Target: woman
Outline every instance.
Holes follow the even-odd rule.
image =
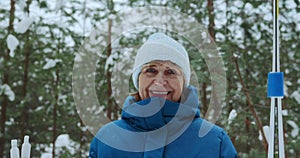
[[[123,105],[122,119],[110,123],[101,128],[93,140],[90,147],[89,157],[94,158],[114,158],[119,157],[138,158],[151,157],[158,158],[162,157],[173,158],[181,157],[196,158],[233,158],[237,157],[236,151],[228,136],[223,129],[204,120],[200,116],[197,89],[189,84],[191,71],[190,71],[188,54],[183,46],[170,37],[162,33],[155,33],[144,43],[138,51],[136,57],[132,76],[134,85],[139,92],[129,95]],[[210,124],[211,128],[207,134],[200,136],[200,127],[205,124]]]

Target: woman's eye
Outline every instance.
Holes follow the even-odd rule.
[[[156,69],[152,68],[147,68],[145,72],[150,73],[156,73],[157,72]]]
[[[167,74],[172,74],[170,75],[177,74],[175,70],[171,69],[169,69],[165,72],[167,72]]]

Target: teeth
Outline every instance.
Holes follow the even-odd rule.
[[[153,94],[157,94],[164,95],[168,94],[168,92],[164,92],[152,91]]]

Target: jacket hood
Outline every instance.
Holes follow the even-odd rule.
[[[200,117],[199,103],[197,90],[194,86],[189,86],[183,90],[183,94],[181,98],[181,102],[175,102],[164,99],[165,98],[153,97],[149,98],[136,102],[132,96],[127,97],[124,103],[123,108],[122,115],[122,119],[128,122],[128,124],[137,129],[143,131],[155,130],[164,126],[172,120],[178,124],[179,126],[183,125],[187,121],[189,122],[191,119]]]

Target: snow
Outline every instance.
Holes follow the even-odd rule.
[[[293,85],[291,81],[285,81],[285,84],[288,86],[292,86]]]
[[[286,8],[291,9],[298,7],[297,6],[297,4],[293,1],[295,0],[286,0],[286,4],[285,2]]]
[[[263,131],[265,136],[267,140],[268,143],[269,141],[270,137],[269,139],[270,135],[269,132],[270,134],[269,130],[270,132],[269,126],[263,126]],[[259,132],[259,140],[262,141],[263,139],[261,132],[260,130]]]
[[[248,2],[247,2],[244,7],[246,13],[249,14],[253,14],[253,13],[255,10],[252,4]]]
[[[68,134],[62,134],[58,136],[55,142],[56,146],[59,147],[67,147],[70,143],[70,138]]]
[[[71,36],[70,35],[65,37],[66,46],[69,47],[74,47],[75,46],[75,42]]]
[[[60,102],[64,103],[62,104],[67,104],[67,100],[68,96],[66,95],[59,94],[59,98],[58,98]]]
[[[81,62],[82,60],[81,55],[77,53],[75,56],[75,57],[74,61],[77,62]]]
[[[284,109],[283,111],[282,109],[282,116],[288,116],[288,110]]]
[[[58,153],[62,150],[63,150],[63,148],[67,149],[71,154],[75,154],[76,150],[78,146],[76,148],[76,143],[72,140],[71,140],[69,135],[67,134],[62,134],[58,136],[55,142],[56,149],[55,152]],[[52,149],[53,147],[52,146],[45,148],[45,150],[46,152],[41,154],[41,158],[52,158]]]
[[[55,71],[52,71],[51,73],[55,81],[57,80],[57,75]]]
[[[263,17],[264,20],[267,21],[272,21],[273,17],[272,14],[264,14]]]
[[[55,9],[57,11],[61,9],[62,7],[63,9],[64,1],[65,0],[56,0],[56,4]]]
[[[115,20],[117,18],[116,15],[112,14],[111,13],[108,17],[108,19]]]
[[[43,110],[45,108],[42,106],[37,107],[34,111],[35,111],[35,112]]]
[[[5,84],[1,85],[0,86],[0,94],[4,93],[7,97],[8,95],[8,99],[11,101],[14,101],[15,99],[15,94],[11,89],[9,85]]]
[[[294,91],[291,95],[290,97],[295,99],[299,105],[300,103],[300,93],[298,91]]]
[[[113,65],[114,65],[115,59],[118,59],[118,54],[111,54],[108,58],[105,65],[105,70],[107,71],[110,66]]]
[[[24,9],[26,6],[26,2],[23,0],[17,0],[16,3],[20,8],[20,10],[24,10]]]
[[[217,20],[215,22],[215,27],[219,29],[220,29],[225,26],[227,22],[227,18],[226,9],[227,9],[226,2],[222,1],[215,1],[217,2],[213,2],[215,3],[215,7],[216,11],[224,13],[222,14],[215,14]],[[194,7],[197,8],[197,6]]]
[[[58,151],[64,147],[72,154],[75,154],[76,150],[75,148],[76,144],[70,137],[68,134],[62,134],[58,136],[55,142],[56,147],[58,150]]]
[[[32,23],[33,23],[34,19],[30,17],[27,16],[23,18],[20,22],[16,24],[14,29],[15,31],[15,32],[19,33],[23,33],[22,34],[26,32]]]
[[[10,34],[9,34],[7,38],[7,45],[10,51],[9,55],[11,56],[9,57],[14,57],[14,51],[19,44],[19,43],[18,39],[14,36]]]
[[[295,138],[297,135],[298,137],[299,132],[299,128],[297,124],[293,121],[292,120],[288,120],[287,123],[293,128],[291,132],[291,136]]]
[[[43,66],[43,69],[49,69],[55,67],[57,63],[62,62],[62,60],[60,59],[46,59],[47,63]]]
[[[231,111],[229,115],[228,120],[229,124],[236,118],[237,114],[236,110],[235,109],[231,110]]]
[[[52,158],[52,153],[43,153],[41,156],[41,158]]]

